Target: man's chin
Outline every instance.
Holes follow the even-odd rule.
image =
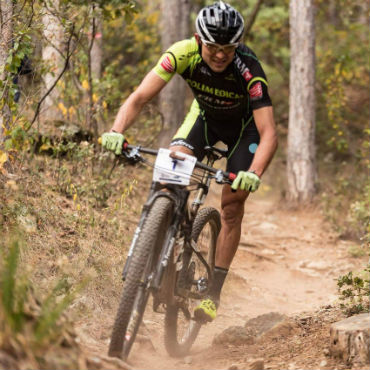
[[[226,69],[227,65],[226,63],[224,64],[220,64],[220,65],[212,63],[212,65],[210,65],[210,69],[211,68],[213,72],[217,72],[218,73],[222,72]]]

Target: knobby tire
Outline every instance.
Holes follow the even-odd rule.
[[[117,357],[126,359],[134,341],[144,313],[148,298],[149,293],[143,283],[146,279],[155,263],[152,258],[159,255],[157,251],[162,247],[166,233],[168,227],[172,217],[173,205],[171,200],[165,196],[161,196],[156,199],[151,207],[137,240],[127,274],[119,306],[113,327],[108,354],[113,357]],[[134,310],[136,317],[133,326],[130,338],[125,339],[127,329]]]

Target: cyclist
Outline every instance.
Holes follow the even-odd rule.
[[[183,77],[192,90],[195,98],[183,123],[179,128],[170,145],[170,149],[194,155],[201,161],[204,156],[204,147],[221,141],[228,146],[227,170],[238,174],[232,185],[224,185],[221,198],[221,217],[222,227],[217,241],[214,277],[214,282],[210,288],[209,298],[203,300],[193,313],[198,320],[212,321],[216,316],[216,310],[219,304],[221,290],[239,243],[245,202],[250,192],[256,191],[260,184],[260,179],[277,149],[277,137],[271,101],[268,92],[266,76],[256,56],[250,48],[241,43],[244,29],[244,22],[240,13],[228,4],[220,1],[214,4],[201,9],[196,19],[196,32],[193,38],[175,43],[162,55],[157,64],[148,74],[120,108],[110,132],[103,134],[103,146],[117,154],[121,153],[124,140],[123,132],[131,125],[145,104],[160,92],[167,82],[177,73]]]

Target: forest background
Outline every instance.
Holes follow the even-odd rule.
[[[2,280],[2,316],[7,318],[3,323],[0,347],[7,348],[5,338],[23,332],[28,313],[24,306],[30,293],[30,282],[41,278],[33,271],[23,275],[16,271],[20,254],[23,268],[34,247],[35,233],[45,233],[47,229],[41,226],[55,217],[48,211],[40,212],[40,206],[29,201],[30,194],[45,188],[37,183],[43,176],[52,178],[51,192],[70,201],[74,214],[70,233],[77,226],[82,229],[103,227],[96,215],[97,210],[105,210],[111,228],[117,225],[117,216],[132,206],[130,196],[138,186],[136,180],[124,178],[125,165],[119,164],[121,178],[111,176],[116,161],[98,148],[97,139],[104,132],[109,130],[119,107],[155,64],[163,50],[163,30],[166,26],[160,0],[38,1],[7,1],[1,0],[2,18],[0,101],[2,131],[0,149],[1,228]],[[309,203],[320,208],[341,238],[360,241],[361,247],[352,253],[364,255],[369,252],[370,234],[369,220],[370,198],[369,167],[370,128],[369,33],[369,5],[360,0],[317,0],[312,3],[315,9],[316,53],[316,117],[315,150],[316,156],[315,195]],[[281,190],[281,204],[287,203],[285,174],[289,111],[290,46],[289,41],[289,0],[229,0],[230,4],[238,8],[251,26],[245,41],[257,54],[269,79],[269,90],[273,101],[280,142],[276,158],[282,170],[277,181]],[[56,283],[40,284],[47,303],[33,327],[38,343],[49,340],[60,314],[73,300],[74,294],[65,293],[83,288],[86,277],[80,276],[70,283],[59,261],[52,280]],[[156,146],[164,126],[164,118],[158,98],[147,106],[136,124],[127,134],[129,142]],[[189,38],[193,33],[196,13],[206,2],[199,0],[188,1],[189,24],[185,27]],[[185,110],[192,100],[190,91],[186,89]],[[19,337],[8,345],[12,351],[23,351],[15,344]],[[168,0],[169,8],[180,1]],[[10,6],[11,14],[7,22],[5,17]],[[70,289],[78,281],[79,289]]]

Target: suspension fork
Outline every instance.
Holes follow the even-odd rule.
[[[175,208],[175,213],[172,221],[169,227],[169,231],[167,232],[166,239],[162,247],[155,271],[155,275],[153,280],[151,286],[154,290],[159,290],[160,288],[165,271],[171,262],[171,258],[174,249],[179,228],[185,217],[187,205],[188,195],[189,197],[189,191],[181,189],[175,188],[175,192],[177,201],[178,201]]]

